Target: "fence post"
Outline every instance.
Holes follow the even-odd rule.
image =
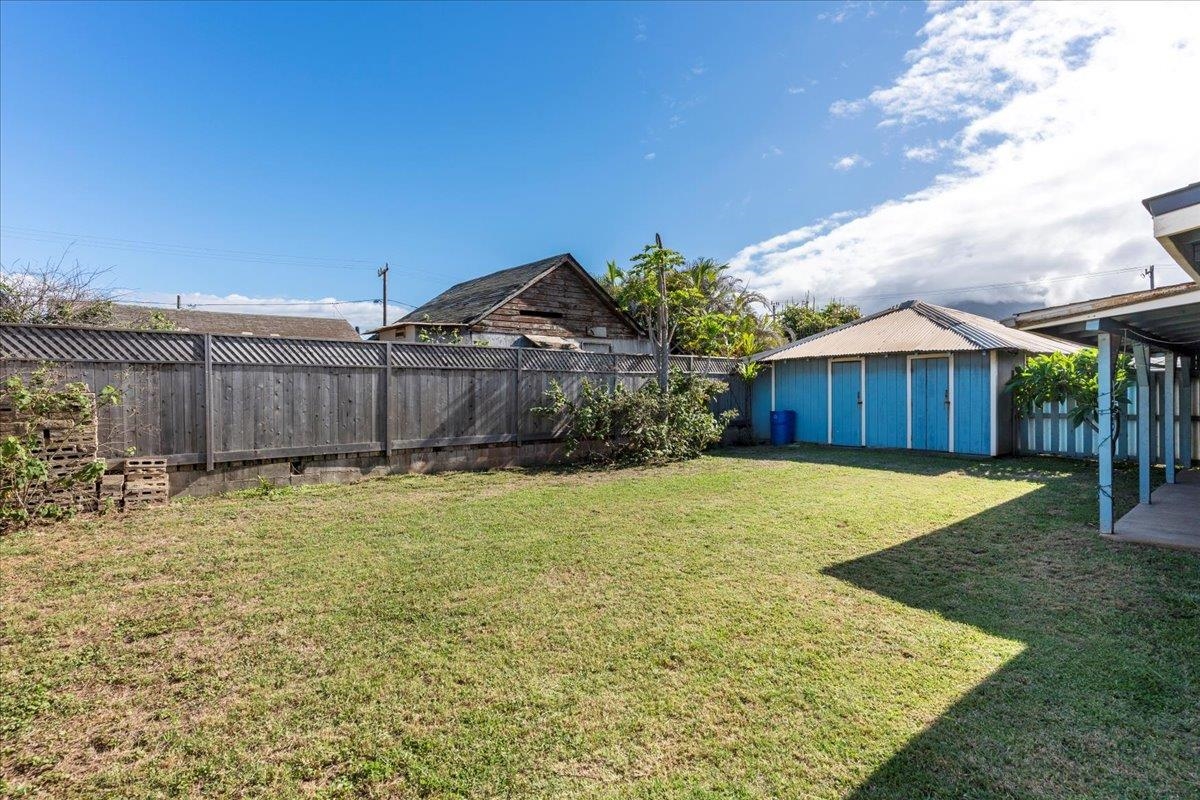
[[[207,333],[203,335],[205,402],[204,413],[205,435],[205,455],[206,471],[211,472],[215,469],[214,415],[213,410],[214,398],[212,344],[212,335]]]
[[[521,387],[522,365],[522,348],[515,348],[516,367],[514,372],[513,411],[513,426],[516,444],[520,446],[522,442],[521,425]]]
[[[383,422],[382,426],[383,436],[383,453],[385,457],[390,457],[391,451],[390,412],[392,393],[392,342],[387,342],[384,346],[383,398],[382,405]]]
[[[619,361],[619,357],[617,353],[610,353],[611,367],[611,371],[609,383],[609,391],[614,393],[619,378],[618,367]]]

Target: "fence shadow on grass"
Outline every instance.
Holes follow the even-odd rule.
[[[1025,649],[959,700],[878,769],[849,796],[857,799],[923,797],[1187,797],[1200,781],[1200,560],[1195,555],[1105,542],[1095,535],[1093,483],[1082,476],[1053,478],[1077,484],[1065,492],[1044,487],[942,529],[872,554],[826,568],[824,573],[874,593],[1023,644]],[[1128,507],[1136,500],[1134,472],[1119,475],[1119,506]],[[1029,458],[1010,463],[1028,469]],[[804,452],[807,461],[820,453]]]

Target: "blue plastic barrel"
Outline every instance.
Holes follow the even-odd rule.
[[[792,443],[795,439],[796,425],[796,412],[791,410],[770,411],[770,438],[772,446],[778,446]]]

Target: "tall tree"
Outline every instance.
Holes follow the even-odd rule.
[[[14,263],[13,267],[0,271],[0,322],[13,324],[80,325],[107,325],[113,322],[113,299],[108,289],[99,284],[106,271],[88,269],[76,262],[71,266],[65,265],[65,256],[55,261],[49,261],[42,265]]]
[[[862,316],[858,306],[831,299],[822,307],[818,307],[815,301],[807,296],[802,303],[788,303],[779,316],[779,322],[789,340],[795,341],[856,320]]]
[[[780,337],[766,310],[766,299],[748,289],[742,280],[730,274],[729,265],[707,258],[700,258],[687,262],[677,251],[664,251],[662,255],[655,254],[656,245],[648,245],[642,252],[630,259],[630,266],[625,270],[610,260],[601,280],[620,306],[634,317],[645,330],[653,330],[660,296],[658,286],[658,259],[662,259],[666,273],[669,340],[675,350],[695,355],[747,356],[778,343]]]

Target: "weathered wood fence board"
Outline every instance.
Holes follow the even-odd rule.
[[[117,459],[129,451],[166,457],[171,464],[206,464],[353,453],[387,453],[395,450],[551,440],[562,435],[562,421],[532,413],[555,380],[574,398],[585,381],[636,388],[654,377],[653,357],[643,355],[399,343],[356,343],[162,332],[0,325],[0,356],[3,375],[25,373],[49,361],[69,380],[82,380],[96,389],[110,384],[123,391],[123,404],[100,411],[99,434],[103,456]],[[715,403],[714,410],[745,409],[746,392],[731,359],[672,357],[673,367],[705,374],[731,384]]]

